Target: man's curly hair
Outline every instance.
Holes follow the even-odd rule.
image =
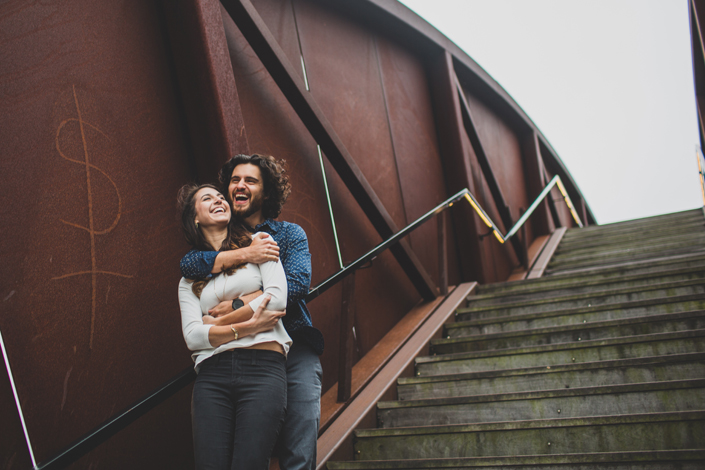
[[[277,160],[272,156],[266,156],[258,154],[247,155],[239,154],[230,158],[223,166],[220,170],[218,177],[222,192],[232,204],[231,196],[228,191],[232,173],[235,167],[241,164],[251,164],[257,166],[261,171],[263,182],[264,195],[262,209],[262,214],[265,219],[271,218],[274,219],[278,217],[285,203],[291,192],[291,187],[285,167],[286,163],[285,160]]]

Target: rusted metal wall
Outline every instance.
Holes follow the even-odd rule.
[[[3,2],[0,23],[3,72],[0,124],[2,186],[0,190],[2,213],[2,312],[0,324],[37,459],[41,462],[179,372],[190,363],[181,335],[176,292],[179,277],[178,261],[186,248],[175,219],[174,198],[179,186],[190,179],[183,128],[175,101],[174,81],[159,9],[153,2],[121,1],[109,2],[73,1],[50,3]],[[187,408],[178,412],[188,417]]]
[[[184,182],[213,180],[217,169],[232,152],[260,152],[287,159],[294,191],[280,218],[300,224],[307,232],[313,259],[314,286],[340,269],[324,182],[328,185],[343,263],[351,262],[382,240],[369,218],[324,155],[322,166],[314,139],[230,17],[216,0],[137,1],[96,2],[72,0],[37,4],[10,0],[0,4],[0,60],[3,65],[0,128],[1,211],[3,310],[0,323],[37,459],[41,462],[178,373],[191,363],[181,335],[176,292],[179,259],[186,251],[173,210],[176,191]],[[525,149],[533,128],[504,97],[471,67],[470,59],[447,47],[416,17],[390,15],[391,1],[325,2],[310,0],[255,0],[254,6],[303,80],[302,57],[311,93],[398,228],[406,225],[463,187],[468,187],[504,230],[499,209],[466,131],[454,82],[459,78],[493,174],[515,221],[530,203],[542,179],[565,171],[541,136],[535,137],[535,155]],[[72,468],[192,467],[187,388],[74,464]],[[356,275],[356,358],[368,352],[421,298],[396,258],[388,251]],[[503,281],[521,261],[510,244],[500,245],[464,203],[452,209],[448,233],[451,285],[463,280]],[[327,347],[323,357],[325,391],[336,382],[341,289],[338,285],[309,304],[315,324],[325,335]],[[0,418],[9,416],[0,443],[5,468],[26,468],[28,457],[7,382],[0,382]],[[434,282],[439,282],[436,223],[429,223],[409,237],[410,247]],[[561,201],[555,202],[561,218],[529,227],[524,245],[554,226],[573,224]],[[525,169],[530,153],[533,171]]]

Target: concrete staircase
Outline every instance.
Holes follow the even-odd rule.
[[[328,469],[426,469],[430,468],[517,469],[705,469],[705,223],[702,210],[697,210],[602,226],[568,230],[542,278],[511,283],[482,286],[456,314],[456,322],[445,327],[444,338],[431,342],[432,356],[416,358],[416,377],[397,380],[398,401],[377,403],[378,429],[356,429],[354,437],[355,462],[328,462]]]

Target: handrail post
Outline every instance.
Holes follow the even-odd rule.
[[[448,293],[448,267],[447,246],[446,225],[447,215],[446,211],[442,211],[437,217],[438,237],[439,272],[439,292],[441,296],[446,296]]]
[[[528,272],[529,266],[529,247],[527,235],[526,223],[523,223],[520,229],[521,233],[521,240],[520,240],[524,250],[521,256],[521,263]],[[520,208],[520,216],[522,216],[526,211],[522,208]]]
[[[353,346],[354,308],[355,273],[354,271],[350,275],[343,279],[342,294],[342,309],[340,321],[339,351],[338,372],[338,402],[345,402],[350,399],[352,387]]]

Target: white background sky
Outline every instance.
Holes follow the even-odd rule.
[[[695,149],[698,142],[687,0],[401,0],[409,7],[453,41],[490,74],[528,114],[557,152],[577,183],[600,224],[696,208],[702,205]]]

